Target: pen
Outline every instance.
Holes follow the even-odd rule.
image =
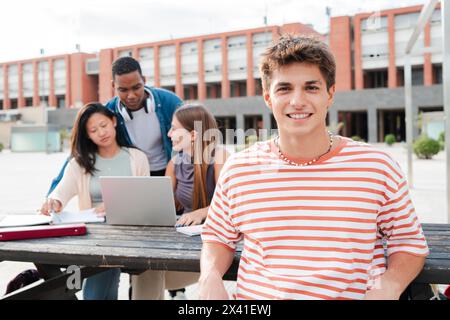
[[[46,198],[46,200],[49,212],[53,223],[59,223],[60,221],[60,220],[55,211],[53,207],[52,203],[49,198]]]

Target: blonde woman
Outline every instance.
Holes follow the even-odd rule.
[[[171,177],[172,181],[177,211],[184,214],[177,220],[177,226],[185,226],[201,224],[206,218],[209,205],[214,193],[215,186],[224,163],[229,155],[223,148],[217,146],[219,133],[214,116],[204,107],[200,105],[184,105],[175,112],[168,136],[172,141],[173,151],[178,153],[169,161],[165,175]],[[172,290],[179,289],[198,281],[199,273],[188,272],[154,271],[149,270],[137,276],[132,276],[133,299],[164,299],[164,289]]]

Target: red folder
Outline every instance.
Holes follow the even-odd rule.
[[[78,236],[86,234],[86,228],[85,224],[67,224],[65,225],[44,225],[38,226],[22,227],[0,228],[0,241],[17,240],[25,239],[42,238],[52,237],[69,236]]]

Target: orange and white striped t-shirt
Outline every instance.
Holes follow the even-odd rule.
[[[374,277],[385,272],[385,253],[405,252],[422,257],[428,255],[428,247],[411,201],[406,180],[398,164],[388,155],[368,145],[345,138],[341,138],[339,145],[313,165],[301,167],[289,165],[279,158],[272,141],[260,142],[248,149],[232,155],[222,170],[202,233],[202,242],[215,242],[235,251],[237,241],[244,240],[237,280],[236,299],[362,299],[373,284]]]

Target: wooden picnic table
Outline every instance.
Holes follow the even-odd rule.
[[[119,267],[125,272],[137,274],[149,269],[160,270],[199,272],[200,268],[199,262],[202,244],[200,236],[191,237],[177,232],[171,227],[114,226],[103,224],[88,224],[88,234],[82,236],[50,238],[0,242],[0,261],[21,261],[34,263],[44,277],[44,282],[8,295],[6,299],[18,298],[22,299],[37,298],[49,299],[58,298],[74,299],[76,290],[67,290],[66,285],[66,279],[71,275],[61,271],[61,266],[67,267],[73,265],[82,267],[80,275],[84,278],[102,271],[106,268]],[[430,250],[430,254],[420,275],[415,279],[414,283],[450,284],[450,224],[422,224],[423,228]],[[225,278],[231,280],[236,279],[241,247],[239,246],[233,263]]]

